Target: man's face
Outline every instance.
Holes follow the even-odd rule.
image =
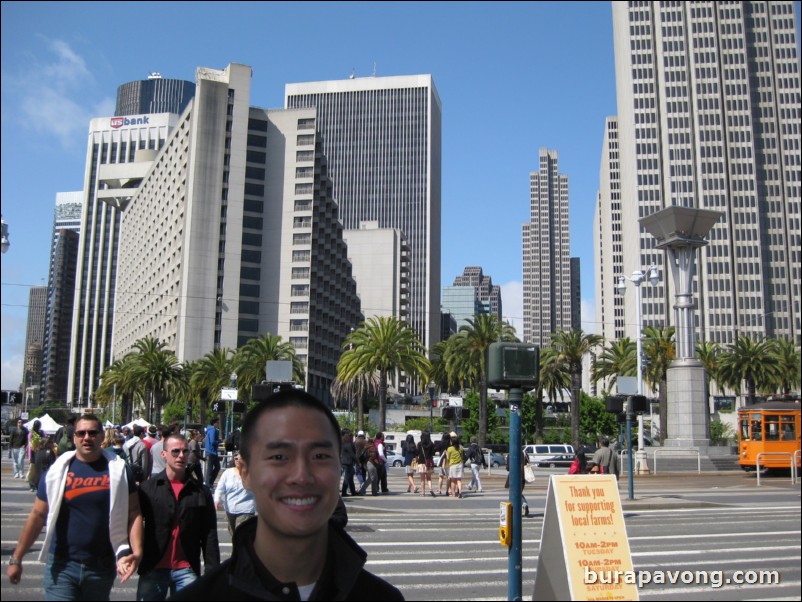
[[[76,446],[76,455],[81,461],[88,462],[92,462],[100,458],[102,454],[100,446],[104,438],[104,432],[99,427],[97,422],[89,420],[80,420],[76,423],[74,437],[74,442]]]
[[[187,442],[180,439],[172,438],[168,438],[163,445],[162,455],[169,473],[171,471],[182,476],[186,469],[188,457],[188,449]]]
[[[308,408],[286,407],[264,411],[256,423],[250,448],[250,460],[242,463],[241,472],[244,486],[253,492],[260,521],[258,538],[265,528],[273,544],[289,538],[302,538],[322,536],[339,499],[340,460],[337,440],[327,419],[321,412]]]

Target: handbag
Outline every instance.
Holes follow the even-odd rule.
[[[413,458],[413,459],[411,463],[411,467],[414,469],[416,469],[418,465],[418,461],[417,457]]]
[[[528,464],[524,466],[524,478],[527,483],[531,483],[535,481],[535,474],[533,468]]]

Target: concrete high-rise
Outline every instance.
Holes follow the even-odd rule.
[[[40,385],[42,377],[42,353],[44,341],[48,286],[32,286],[29,292],[28,315],[26,334],[23,386],[22,390],[23,398],[28,407],[39,405],[40,399]]]
[[[595,302],[597,333],[604,337],[605,341],[616,341],[626,336],[624,325],[624,297],[615,290],[618,276],[623,274],[623,247],[621,231],[621,202],[618,134],[618,121],[616,117],[607,117],[605,126],[600,165],[599,179],[600,181],[594,217]]]
[[[672,324],[673,283],[666,269],[664,252],[655,248],[655,240],[640,227],[638,220],[673,204],[723,212],[723,216],[713,227],[699,253],[694,284],[698,339],[731,344],[741,335],[762,338],[786,337],[800,341],[800,255],[800,82],[794,2],[770,2],[614,2],[613,11],[620,153],[622,274],[657,266],[662,274],[658,286],[641,286],[643,324]],[[635,287],[627,287],[623,331],[633,340],[636,336]],[[596,284],[608,295],[613,283]]]
[[[501,288],[497,285],[493,285],[491,277],[484,274],[482,268],[478,266],[469,266],[464,268],[463,274],[455,278],[454,282],[454,286],[469,286],[474,287],[476,293],[476,297],[484,309],[484,313],[493,314],[501,321],[503,317],[502,308]]]
[[[118,289],[116,275],[121,208],[128,202],[152,164],[157,152],[164,144],[176,123],[184,101],[182,95],[168,95],[154,100],[163,113],[121,115],[92,119],[89,128],[80,239],[71,335],[67,403],[73,407],[88,406],[104,369],[110,365],[112,353],[112,330],[116,299],[121,294],[136,294],[135,285],[123,282]],[[137,94],[135,103],[117,102],[118,111],[150,105],[146,98]],[[154,94],[160,94],[165,88],[154,86],[149,89]]]
[[[117,276],[119,283],[137,283],[118,293],[114,323],[115,359],[130,351],[136,341],[145,337],[159,338],[182,362],[198,359],[217,348],[237,349],[249,340],[270,333],[292,344],[306,367],[306,391],[327,400],[345,336],[361,321],[360,306],[325,159],[316,127],[316,109],[267,110],[250,106],[251,67],[232,63],[224,70],[198,68],[194,97],[135,194],[123,209]]]
[[[523,341],[543,347],[549,345],[551,333],[570,329],[572,325],[571,264],[570,249],[568,191],[568,177],[558,172],[558,156],[556,151],[539,149],[539,171],[530,173],[530,221],[522,227],[523,283]]]
[[[441,103],[431,75],[353,78],[349,80],[286,84],[285,103],[286,108],[317,107],[316,127],[321,137],[341,221],[346,229],[357,229],[363,221],[377,221],[380,228],[396,228],[401,230],[410,248],[410,300],[408,321],[428,349],[438,341],[440,333],[441,193]]]
[[[182,113],[194,96],[195,86],[193,82],[183,80],[164,78],[158,73],[150,73],[148,79],[125,83],[118,87],[115,116],[164,113]]]

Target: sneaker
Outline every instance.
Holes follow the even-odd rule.
[[[468,490],[466,491],[472,491],[472,486],[469,485],[466,489]]]
[[[484,490],[482,489],[478,489],[477,492],[480,493],[484,493]]]

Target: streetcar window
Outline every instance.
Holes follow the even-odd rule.
[[[741,440],[750,440],[749,427],[749,419],[741,419]]]
[[[765,436],[766,440],[770,440],[775,441],[780,440],[779,417],[778,415],[765,415]]]
[[[797,439],[796,438],[794,416],[782,416],[781,420],[782,440],[789,441]]]
[[[762,440],[762,434],[761,421],[758,416],[758,420],[752,420],[751,425],[751,432],[753,440]]]

